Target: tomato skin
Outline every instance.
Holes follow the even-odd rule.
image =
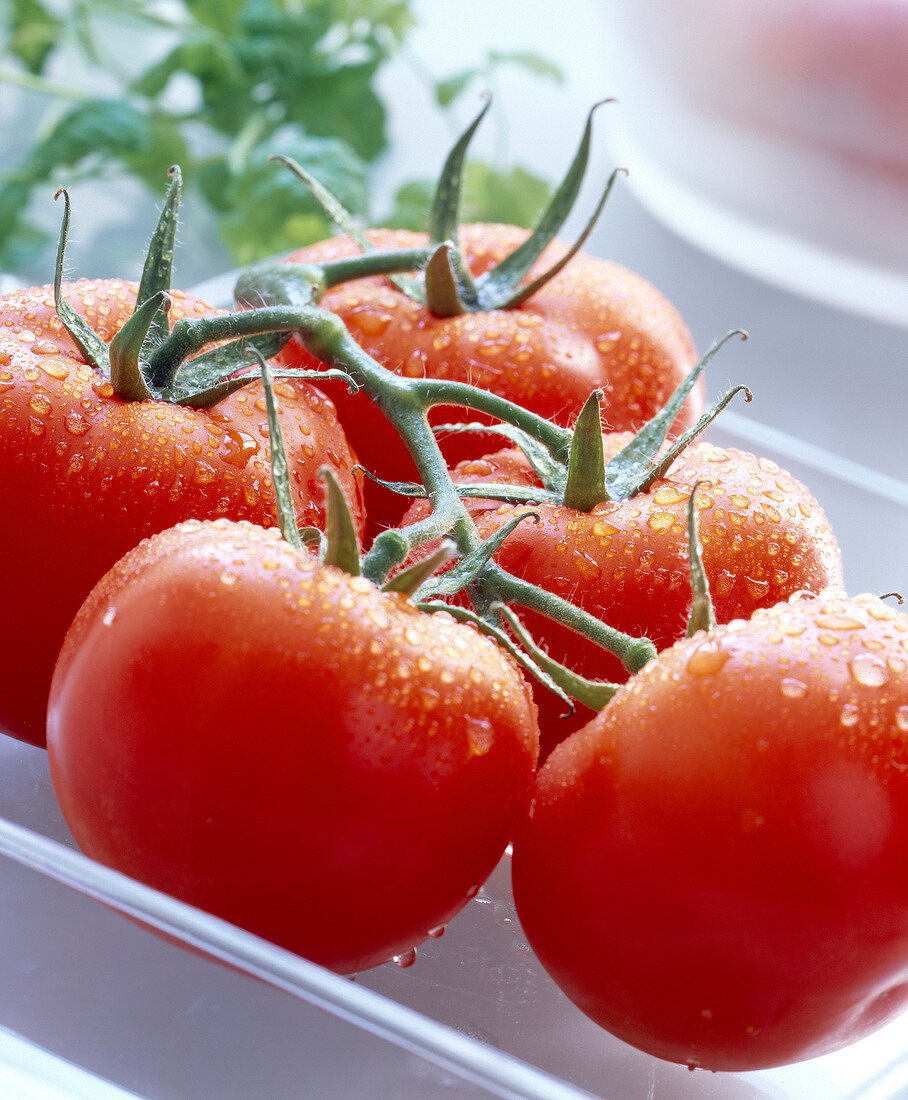
[[[524,521],[508,537],[494,559],[507,570],[577,604],[615,628],[633,636],[645,635],[661,650],[685,634],[691,601],[686,508],[690,494],[698,479],[709,479],[698,491],[698,528],[718,622],[749,616],[758,607],[771,606],[800,590],[844,589],[840,550],[825,515],[806,487],[770,461],[736,449],[695,442],[651,489],[622,502],[603,502],[588,513],[550,504],[509,505],[483,499],[464,498],[482,538],[487,538],[520,513],[537,512],[541,522]],[[623,682],[629,676],[620,661],[571,631],[535,613],[520,610],[521,619],[554,658],[588,677]],[[521,451],[510,449],[456,467],[453,480],[464,483],[500,482],[528,486],[540,484]],[[544,754],[568,733],[589,721],[593,712],[580,705],[572,717],[564,718],[564,703],[544,688],[536,690]],[[610,433],[603,437],[607,460],[629,441],[629,433]],[[425,502],[416,502],[404,517],[410,522],[426,511]]]
[[[614,1035],[661,1058],[716,1070],[749,1070],[806,1059],[854,1041],[900,1013],[908,1001],[908,618],[873,596],[851,598],[800,598],[678,643],[644,668],[590,724],[557,747],[539,772],[530,813],[515,837],[512,870],[518,916],[539,959],[571,999]]]
[[[605,392],[603,423],[611,430],[637,429],[660,409],[697,361],[692,339],[680,315],[666,298],[641,276],[617,264],[579,252],[560,273],[518,308],[439,318],[381,277],[362,278],[327,291],[321,303],[342,318],[354,339],[383,366],[405,376],[448,379],[488,389],[564,426],[571,425],[589,394],[599,387]],[[353,446],[366,468],[388,480],[412,480],[415,468],[404,447],[380,413],[361,395],[350,395],[342,386],[331,384],[330,393]],[[514,250],[527,236],[526,230],[502,224],[469,224],[460,228],[460,245],[469,269],[478,276]],[[336,237],[295,252],[287,258],[295,262],[316,262],[355,254],[360,250],[346,237]],[[487,437],[457,435],[440,440],[450,463],[494,449]],[[425,234],[377,229],[369,235],[379,248],[408,248],[427,243]],[[675,422],[678,433],[693,424],[703,409],[704,391],[699,383]],[[480,415],[446,407],[432,411],[432,423],[481,419]],[[294,341],[283,353],[285,362],[315,367],[319,364]],[[555,241],[532,271],[537,275],[566,249]],[[398,499],[385,500],[382,517],[395,523],[404,510]],[[379,492],[369,483],[370,523],[378,511]]]
[[[9,579],[0,596],[0,729],[24,740],[43,745],[48,690],[54,661],[69,623],[93,585],[114,562],[144,536],[192,516],[246,518],[267,526],[276,523],[264,398],[261,382],[255,382],[206,411],[156,402],[122,402],[96,370],[87,365],[56,317],[51,287],[19,291],[0,300],[0,498],[8,518],[0,544],[0,568]],[[355,461],[330,401],[312,386],[278,381],[277,392],[300,522],[324,525],[324,497],[318,471],[322,464],[332,465],[362,521],[361,486],[352,472]],[[136,286],[115,281],[80,281],[68,287],[68,299],[108,341],[133,310]],[[174,290],[171,320],[216,313],[208,304]]]
[[[531,784],[539,746],[533,703],[518,668],[493,642],[447,616],[427,616],[409,600],[317,563],[310,554],[294,550],[272,530],[218,520],[186,523],[154,537],[123,558],[92,592],[68,635],[55,672],[48,719],[48,750],[53,784],[74,837],[87,854],[335,970],[350,972],[376,965],[412,947],[458,912],[499,860]]]

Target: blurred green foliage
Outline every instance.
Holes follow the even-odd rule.
[[[387,108],[379,92],[379,74],[402,50],[415,25],[413,0],[0,0],[0,32],[5,34],[0,82],[31,89],[45,105],[44,117],[14,164],[8,149],[0,176],[0,269],[17,272],[47,243],[47,234],[28,217],[32,194],[64,173],[69,180],[121,174],[139,179],[158,197],[170,164],[181,164],[186,184],[213,213],[221,237],[236,263],[248,263],[328,235],[332,230],[321,210],[290,175],[267,162],[269,153],[291,155],[329,187],[352,213],[366,221],[423,228],[431,185],[417,180],[401,187],[394,211],[370,210],[370,169],[388,148]],[[466,187],[469,218],[530,224],[548,195],[548,184],[523,169],[471,165]],[[560,79],[553,65],[532,54],[490,53],[474,68],[438,79],[422,74],[441,112],[503,65],[516,65],[539,77]]]

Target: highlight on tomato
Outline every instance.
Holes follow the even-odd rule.
[[[549,973],[579,1008],[612,1034],[660,1058],[713,1070],[752,1070],[812,1058],[862,1038],[904,1011],[908,999],[908,617],[876,596],[804,595],[678,642],[644,667],[591,722],[556,748],[539,771],[531,806],[514,839],[512,870],[516,910],[530,944]]]
[[[0,604],[0,730],[35,744],[44,744],[48,690],[54,661],[75,611],[104,572],[143,537],[189,517],[247,519],[269,527],[277,522],[269,459],[268,423],[261,381],[248,375],[249,361],[222,311],[168,286],[181,178],[177,170],[139,284],[118,279],[62,281],[63,251],[70,213],[66,203],[56,285],[17,291],[0,298],[0,498],[8,518],[0,544],[0,569],[16,582],[4,584]],[[363,524],[362,486],[353,455],[330,400],[303,380],[282,378],[275,382],[283,410],[293,498],[306,523],[324,525],[324,489],[317,472],[324,464],[333,468]]]

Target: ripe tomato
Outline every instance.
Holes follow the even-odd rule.
[[[140,544],[96,586],[68,633],[53,680],[48,721],[48,750],[54,787],[73,836],[88,855],[342,973],[365,969],[407,951],[457,912],[496,865],[523,808],[538,754],[538,733],[531,697],[515,664],[495,643],[447,615],[424,615],[406,596],[381,590],[294,549],[273,530],[225,521],[183,523]]]
[[[797,591],[843,587],[841,555],[827,519],[806,487],[771,461],[740,451],[697,442],[686,449],[663,477],[648,490],[621,502],[603,502],[587,513],[554,504],[510,505],[484,499],[464,499],[483,538],[489,537],[522,512],[538,512],[540,523],[524,522],[509,535],[494,559],[511,573],[568,599],[615,628],[633,636],[645,635],[661,650],[685,634],[691,600],[686,511],[688,499],[698,479],[709,480],[697,493],[699,535],[718,622],[749,616],[756,608],[775,604]],[[620,682],[629,675],[619,661],[576,633],[528,610],[520,617],[553,658],[588,677]],[[452,474],[458,483],[540,484],[521,450],[511,449],[459,465]],[[537,692],[544,751],[592,718],[592,712],[579,704],[575,715],[565,720],[563,703],[542,687]],[[604,435],[605,458],[609,458],[630,440],[629,432]],[[405,517],[412,521],[426,510],[425,502],[415,502]]]
[[[908,618],[875,597],[815,598],[801,597],[678,643],[652,661],[585,727],[556,748],[540,771],[531,810],[515,837],[512,869],[517,912],[531,944],[555,980],[581,1009],[616,1036],[661,1058],[717,1070],[749,1070],[814,1057],[860,1038],[902,1012],[908,1000]]]
[[[277,523],[270,469],[266,406],[259,381],[205,410],[151,401],[121,401],[101,374],[87,364],[55,314],[52,288],[33,288],[0,298],[0,496],[7,519],[0,544],[0,570],[16,582],[4,584],[0,604],[0,729],[36,744],[43,744],[48,689],[54,661],[71,618],[100,576],[142,537],[191,516],[247,518],[264,525]],[[323,493],[317,470],[331,464],[362,518],[361,488],[351,471],[355,462],[329,399],[303,383],[280,381],[277,385],[297,507],[304,522],[322,525]],[[83,281],[68,287],[68,298],[105,340],[111,339],[133,311],[136,287],[119,281]],[[216,312],[203,302],[174,291],[171,321]]]
[[[660,409],[697,361],[692,339],[681,317],[662,294],[640,276],[615,263],[578,253],[559,274],[517,308],[439,317],[379,276],[356,280],[327,291],[321,304],[342,318],[354,339],[383,366],[405,376],[450,379],[490,390],[560,424],[569,426],[592,391],[601,388],[605,394],[603,419],[610,430],[636,429]],[[371,402],[332,385],[331,393],[350,441],[366,468],[388,480],[412,480],[415,469],[403,445]],[[528,235],[526,230],[500,224],[472,224],[461,227],[459,245],[473,276],[486,272],[514,250]],[[320,262],[354,254],[359,250],[348,237],[337,237],[295,252],[288,259],[298,263]],[[451,462],[493,449],[482,436],[456,436],[441,442]],[[409,248],[426,243],[426,235],[405,231],[375,230],[369,235],[380,249]],[[703,389],[696,388],[675,423],[678,432],[691,425],[703,409]],[[284,362],[313,368],[319,365],[294,341],[282,353]],[[444,407],[431,414],[434,424],[481,417]],[[564,253],[565,245],[552,243],[531,273],[538,274]],[[383,521],[396,523],[403,511],[398,499],[385,500],[381,510]],[[369,484],[370,524],[377,515],[381,493]]]

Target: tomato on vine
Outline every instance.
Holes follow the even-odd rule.
[[[578,1007],[619,1038],[661,1058],[715,1070],[750,1070],[811,1058],[859,1039],[902,1012],[908,1000],[908,618],[878,597],[802,596],[678,642],[644,667],[587,726],[557,746],[540,770],[531,807],[515,838],[512,871],[517,912],[527,937],[544,966]]]
[[[570,247],[554,239],[576,196],[588,158],[590,122],[567,176],[533,233],[508,224],[457,224],[462,162],[482,112],[451,152],[442,172],[427,234],[377,228],[360,234],[337,204],[297,165],[290,163],[348,233],[296,251],[286,258],[285,280],[312,266],[341,268],[344,280],[322,289],[321,304],[341,318],[356,341],[385,368],[402,376],[466,382],[504,397],[560,425],[570,425],[593,389],[604,391],[603,422],[611,430],[637,429],[657,411],[697,361],[692,337],[675,307],[647,279],[620,265],[579,251],[612,186],[613,176],[582,239]],[[365,468],[385,481],[412,479],[415,467],[400,439],[372,403],[332,385],[330,391],[350,441]],[[358,272],[356,260],[375,250],[412,253],[418,274],[405,279]],[[403,513],[399,501],[367,482],[371,527],[393,526]],[[488,438],[458,436],[441,442],[451,463],[489,450]],[[321,363],[294,339],[280,353],[283,363],[317,370]],[[693,424],[703,407],[703,388],[697,388],[679,412],[675,430],[679,432]],[[240,299],[256,305],[255,289],[261,273],[256,272],[240,285]],[[456,419],[459,409],[435,408],[434,422]]]
[[[36,744],[43,744],[48,690],[54,661],[73,615],[101,575],[142,537],[189,517],[248,519],[267,526],[277,522],[269,462],[268,423],[260,380],[226,381],[224,376],[249,369],[242,346],[223,347],[166,364],[167,336],[199,332],[197,352],[211,339],[222,339],[223,312],[169,286],[169,263],[179,190],[177,174],[154,239],[141,285],[116,279],[63,282],[59,269],[56,287],[29,288],[0,297],[0,496],[9,521],[0,542],[0,568],[17,582],[4,585],[0,603],[0,730]],[[282,378],[276,383],[284,411],[294,499],[307,524],[324,524],[324,496],[318,470],[332,465],[362,520],[361,486],[353,456],[329,398],[303,381]]]
[[[523,807],[538,755],[538,732],[531,695],[516,664],[495,642],[445,613],[426,615],[409,597],[349,574],[280,538],[277,531],[221,520],[186,523],[150,538],[123,558],[93,591],[68,633],[54,676],[48,720],[48,749],[53,784],[71,832],[86,854],[337,971],[349,974],[404,955],[451,919],[469,900],[498,862]]]
[[[774,462],[739,450],[693,441],[693,431],[665,452],[664,428],[694,377],[690,377],[642,432],[600,434],[595,397],[584,410],[574,432],[574,449],[567,467],[540,463],[540,452],[519,436],[527,451],[515,447],[459,464],[451,473],[482,540],[513,527],[493,556],[502,568],[526,581],[561,596],[623,633],[646,636],[660,651],[684,635],[692,602],[686,512],[694,485],[703,483],[696,496],[699,530],[715,616],[721,622],[747,617],[758,608],[772,605],[801,590],[841,589],[844,585],[841,554],[829,522],[810,490]],[[566,626],[531,609],[521,614],[523,624],[552,659],[592,680],[624,681],[629,672],[617,658]],[[591,719],[593,711],[580,700],[573,715],[566,716],[563,702],[541,686],[536,692],[544,755],[560,740]],[[427,509],[424,501],[415,501],[403,521],[414,522]],[[734,396],[733,390],[705,415],[696,432]],[[529,512],[532,518],[515,526],[517,519]]]

